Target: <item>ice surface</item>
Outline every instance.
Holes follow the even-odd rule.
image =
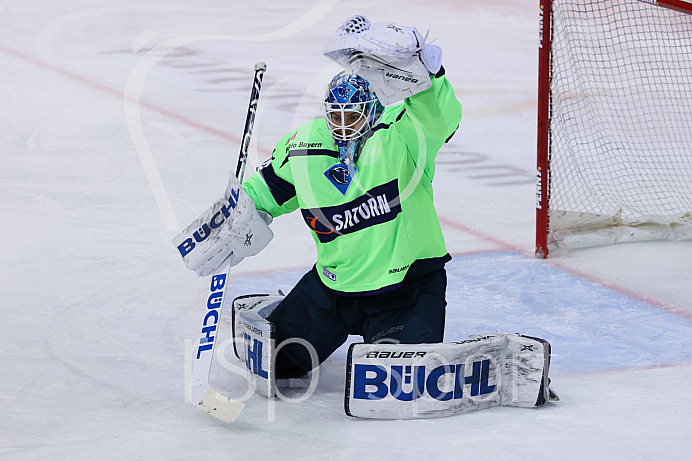
[[[501,456],[505,459],[687,459],[692,451],[692,399],[688,390],[692,374],[692,245],[688,242],[650,242],[574,251],[543,261],[533,259],[538,2],[533,0],[341,2],[336,0],[279,2],[123,0],[117,4],[85,0],[0,0],[0,455],[8,459],[391,459],[457,459]],[[235,166],[255,61],[268,63],[248,172],[269,156],[275,142],[292,127],[318,115],[324,83],[338,70],[320,55],[326,39],[344,18],[356,14],[418,26],[444,50],[444,65],[465,110],[458,135],[439,153],[435,200],[451,254],[447,340],[491,330],[514,331],[545,337],[554,345],[553,381],[562,401],[537,410],[500,408],[439,420],[371,421],[346,417],[343,410],[344,347],[322,366],[318,392],[304,403],[277,401],[273,407],[260,396],[251,396],[237,422],[223,425],[185,401],[193,343],[198,340],[208,283],[185,269],[169,239],[206,208],[224,191],[228,174]],[[263,253],[238,265],[232,292],[287,291],[312,264],[315,254],[311,238],[299,215],[278,218],[272,226],[277,236]],[[238,398],[245,392],[243,378],[221,365],[241,366],[226,352],[211,371],[214,385]]]

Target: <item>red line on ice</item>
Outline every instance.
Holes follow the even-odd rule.
[[[0,51],[46,70],[56,73],[71,80],[78,82],[88,87],[106,94],[120,98],[124,100],[127,98],[124,92],[111,88],[82,76],[52,64],[48,63],[19,51],[0,45]],[[139,105],[147,109],[162,114],[169,118],[229,141],[240,144],[242,139],[222,131],[197,122],[177,113],[148,102],[140,100]]]
[[[548,259],[544,261],[559,270],[573,275],[626,296],[643,302],[676,315],[692,320],[692,313],[687,311],[643,296],[624,288],[594,277],[590,275],[568,267],[554,259]],[[510,251],[518,253],[525,256],[529,256],[533,257],[533,253],[510,244],[499,239],[464,225],[443,217],[439,217],[441,223],[445,225],[474,236],[494,245],[504,251]]]

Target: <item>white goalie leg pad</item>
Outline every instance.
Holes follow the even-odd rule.
[[[244,343],[244,333],[246,329],[239,314],[242,312],[254,312],[263,319],[267,319],[284,297],[277,295],[274,296],[266,294],[250,294],[237,297],[233,300],[231,311],[231,318],[234,352],[237,358],[245,361],[245,352],[243,347],[241,347]]]
[[[502,405],[533,407],[544,402],[539,395],[543,390],[541,385],[547,377],[545,350],[542,340],[503,333],[491,333],[472,337],[454,343],[432,344],[352,344],[348,354],[345,411],[350,416],[383,419],[408,419],[450,416]]]
[[[507,344],[505,354],[505,360],[503,374],[503,384],[501,389],[502,397],[501,404],[505,406],[527,407],[542,406],[549,398],[549,381],[548,376],[550,360],[550,345],[548,341],[542,339],[519,335],[506,335]]]
[[[234,350],[239,359],[244,360],[248,373],[248,381],[256,393],[271,398],[276,395],[276,385],[274,371],[275,330],[274,325],[266,319],[283,298],[282,296],[250,295],[234,299],[233,307],[233,322]]]

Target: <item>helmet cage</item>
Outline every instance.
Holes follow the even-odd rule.
[[[365,135],[372,127],[374,121],[375,107],[378,102],[377,100],[372,100],[356,104],[332,103],[325,103],[325,116],[328,127],[335,139],[341,141],[349,141],[358,139]],[[352,115],[357,113],[357,116]]]
[[[343,72],[336,76],[328,86],[324,102],[326,123],[333,137],[337,141],[346,142],[358,139],[364,136],[372,127],[382,111],[382,107],[376,95],[370,91],[368,82],[356,74]]]

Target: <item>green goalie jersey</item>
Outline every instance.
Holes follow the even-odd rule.
[[[461,106],[443,72],[432,78],[432,87],[408,98],[401,104],[387,107],[363,145],[356,162],[357,171],[346,190],[339,178],[339,151],[323,118],[314,120],[289,133],[276,146],[271,157],[244,184],[244,188],[259,210],[263,210],[275,217],[299,209],[316,243],[318,256],[315,268],[322,281],[329,289],[346,294],[373,294],[396,287],[408,272],[425,272],[440,268],[450,259],[433,203],[432,182],[435,170],[434,161],[438,150],[454,134],[461,120]]]

